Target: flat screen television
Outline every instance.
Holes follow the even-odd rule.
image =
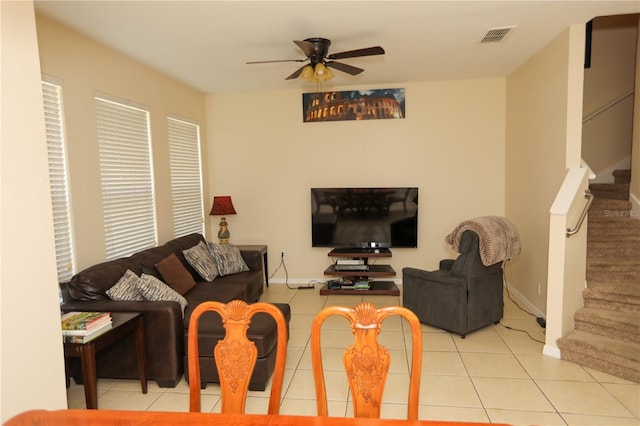
[[[417,248],[418,206],[418,187],[391,187],[387,188],[311,188],[312,247],[352,248],[370,248],[374,247],[397,248]]]

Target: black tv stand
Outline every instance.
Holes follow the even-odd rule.
[[[335,249],[328,253],[328,257],[339,258],[343,258],[364,259],[363,265],[366,265],[366,270],[347,270],[336,268],[336,264],[331,265],[324,271],[324,275],[329,276],[336,276],[353,281],[358,280],[370,280],[370,289],[366,290],[362,290],[351,288],[330,289],[327,284],[321,288],[320,295],[339,294],[362,295],[366,294],[373,295],[384,295],[399,296],[400,294],[398,287],[393,281],[377,281],[377,278],[390,277],[395,276],[395,270],[389,265],[369,264],[368,258],[389,257],[393,256],[389,248],[344,248],[340,247]]]

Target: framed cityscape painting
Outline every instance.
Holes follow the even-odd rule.
[[[357,120],[400,119],[405,117],[405,89],[373,89],[371,90],[333,91],[309,93],[303,93],[302,97],[303,103],[303,122],[316,122]]]

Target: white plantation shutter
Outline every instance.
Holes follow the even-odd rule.
[[[96,97],[97,124],[101,181],[107,260],[127,256],[138,251],[155,246],[157,242],[150,135],[148,111]]]
[[[50,188],[52,202],[57,269],[58,278],[59,282],[67,282],[72,276],[74,271],[73,264],[73,251],[70,216],[70,207],[68,191],[67,165],[66,160],[62,111],[61,86],[42,81],[42,85],[44,106]]]
[[[170,154],[170,166],[174,237],[178,237],[192,233],[204,234],[204,219],[202,185],[199,126],[194,124],[168,117],[168,134]]]

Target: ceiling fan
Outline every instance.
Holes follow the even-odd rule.
[[[364,69],[353,66],[340,62],[336,62],[335,59],[341,59],[366,56],[381,55],[385,53],[384,49],[379,46],[371,47],[336,53],[328,55],[328,51],[331,41],[324,38],[308,38],[302,41],[294,41],[295,44],[302,49],[306,56],[306,59],[258,61],[247,62],[247,64],[273,63],[276,62],[310,62],[298,69],[286,78],[286,81],[300,77],[310,81],[323,81],[332,78],[333,74],[330,69],[331,68],[344,72],[351,75],[356,75],[362,73]]]

